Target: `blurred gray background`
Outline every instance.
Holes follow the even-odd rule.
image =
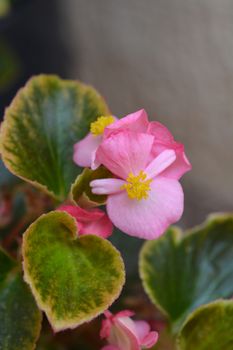
[[[21,76],[11,90],[2,95],[0,101],[1,115],[5,106],[10,102],[16,91],[31,75],[41,73],[56,73],[64,78],[79,79],[95,86],[105,98],[114,114],[121,116],[145,107],[151,119],[156,119],[162,122],[172,131],[176,138],[185,144],[187,153],[194,169],[183,178],[185,193],[185,211],[182,222],[185,228],[202,222],[208,213],[215,211],[232,211],[233,205],[233,25],[233,0],[35,0],[30,0],[0,24],[0,33],[16,52],[21,62],[22,71]]]
[[[104,95],[114,114],[121,116],[143,107],[147,110],[151,119],[156,119],[167,125],[178,140],[183,142],[193,166],[192,172],[186,175],[183,181],[186,195],[186,203],[183,224],[187,227],[201,222],[210,211],[232,211],[233,205],[233,0],[73,0],[60,0],[61,12],[65,19],[64,36],[69,38],[72,55],[70,67],[71,76],[92,84]]]

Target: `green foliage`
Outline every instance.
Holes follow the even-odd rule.
[[[19,265],[0,249],[0,350],[33,350],[40,331],[42,317],[39,308],[45,313],[55,332],[79,326],[103,313],[118,297],[125,281],[125,268],[120,253],[109,241],[93,235],[79,235],[77,221],[65,212],[53,211],[38,217],[42,213],[52,210],[55,204],[44,195],[36,203],[39,191],[30,192],[31,185],[25,186],[25,193],[21,193],[18,185],[22,179],[43,190],[59,202],[68,199],[84,208],[105,205],[107,197],[93,194],[90,188],[90,182],[95,179],[114,177],[103,165],[96,170],[85,169],[79,176],[80,170],[73,162],[73,145],[86,135],[92,122],[99,116],[109,114],[109,110],[101,96],[92,88],[79,82],[63,80],[55,76],[40,75],[31,79],[18,93],[6,112],[0,132],[0,148],[3,164],[0,159],[0,203],[1,207],[0,236],[3,245],[15,253],[23,230],[35,219],[23,236],[22,254],[25,283],[22,277]],[[195,228],[184,235],[178,228],[172,227],[159,239],[145,243],[140,255],[140,275],[145,289],[151,300],[167,317],[171,326],[163,330],[160,340],[154,349],[174,349],[176,333],[178,350],[231,350],[233,346],[233,302],[219,299],[233,297],[233,215],[212,216],[203,226]],[[110,239],[121,250],[126,262],[129,278],[122,305],[128,297],[127,291],[138,285],[138,277],[135,273],[135,259],[142,241],[124,235],[118,229]],[[89,343],[86,339],[96,339],[100,320],[93,324],[93,333],[84,325],[77,330],[80,339],[61,342],[59,337],[54,338],[49,327],[43,334],[37,349],[59,349],[82,347],[93,348],[95,340]],[[141,300],[139,294],[133,301]]]
[[[219,300],[212,303],[202,306],[193,312],[187,320],[181,330],[178,339],[178,350],[233,350],[233,301],[227,301]]]
[[[9,13],[11,8],[11,4],[10,0],[0,0],[0,18],[5,16]]]
[[[141,252],[140,259],[140,273],[145,290],[151,299],[169,318],[173,325],[174,330],[177,330],[188,314],[201,305],[210,302],[219,298],[227,298],[232,296],[233,292],[233,215],[221,215],[219,216],[213,216],[202,226],[196,228],[183,237],[178,229],[174,228],[169,229],[167,233],[158,240],[146,242]]]
[[[4,40],[0,39],[0,93],[2,93],[8,90],[16,81],[19,75],[20,71],[20,64],[18,58],[15,53]],[[6,14],[9,9],[10,9],[10,5],[8,0],[0,0],[0,17]],[[4,10],[6,11],[4,14]]]
[[[16,267],[16,262],[13,261],[0,247],[0,287],[2,286],[11,270]]]
[[[110,242],[94,235],[87,235],[78,237],[76,222],[70,215],[64,212],[55,211],[42,216],[31,225],[23,236],[23,260],[25,279],[30,285],[34,296],[39,306],[46,314],[53,328],[57,331],[68,328],[73,328],[83,323],[92,319],[107,309],[119,295],[125,280],[124,265],[119,252],[114,248]]]
[[[35,347],[35,343],[39,335],[41,326],[41,321],[42,317],[29,288],[22,278],[21,272],[19,270],[16,263],[0,249],[0,349],[5,350],[33,350]]]
[[[31,79],[18,93],[6,111],[0,135],[0,145],[2,158],[6,166],[12,173],[21,178],[44,190],[62,202],[69,192],[71,185],[77,177],[79,170],[72,160],[74,143],[81,139],[88,132],[90,123],[100,115],[109,114],[108,109],[105,103],[98,93],[91,87],[78,82],[62,80],[55,76],[40,75]]]
[[[84,208],[91,207],[99,206],[105,204],[107,196],[103,195],[96,195],[92,193],[90,186],[90,182],[96,179],[110,178],[113,177],[112,173],[102,166],[101,166],[95,170],[92,170],[86,167],[81,174],[77,178],[71,188],[71,198],[75,203]]]

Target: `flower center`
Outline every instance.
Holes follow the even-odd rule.
[[[113,116],[100,116],[96,121],[91,123],[90,128],[90,132],[95,136],[102,135],[104,131],[104,130],[107,126],[111,124],[115,121]]]
[[[143,199],[147,199],[148,197],[148,193],[150,190],[150,185],[152,181],[151,179],[147,180],[146,181],[147,174],[142,171],[140,171],[138,175],[134,175],[133,173],[129,173],[127,180],[126,179],[127,183],[122,186],[122,189],[125,189],[130,199],[137,199],[138,201]]]

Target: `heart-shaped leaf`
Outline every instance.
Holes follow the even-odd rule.
[[[178,339],[178,350],[233,350],[233,301],[219,300],[212,303],[202,306],[193,312],[187,320],[181,330]]]
[[[124,265],[119,252],[114,248],[110,242],[94,235],[86,235],[78,237],[77,232],[77,228],[75,219],[65,212],[55,211],[42,216],[31,225],[23,236],[23,263],[24,267],[25,279],[29,284],[39,306],[46,314],[54,330],[57,331],[68,328],[74,328],[81,324],[94,318],[108,308],[119,295],[125,280]]]
[[[231,297],[233,293],[233,215],[220,215],[218,216],[213,216],[202,226],[196,228],[187,234],[182,238],[181,232],[177,228],[172,228],[158,240],[146,242],[140,254],[140,274],[143,281],[144,288],[151,299],[170,319],[173,324],[174,330],[177,330],[188,314],[194,309],[201,305],[217,299]]]
[[[49,193],[61,201],[65,199],[70,189],[71,185],[77,177],[79,170],[72,160],[73,152],[73,145],[87,133],[91,122],[101,115],[110,113],[105,103],[98,93],[91,87],[78,82],[62,80],[55,76],[40,75],[30,80],[23,89],[20,90],[9,107],[6,111],[0,134],[0,144],[3,161],[9,170],[14,174],[28,181]]]
[[[40,332],[42,316],[31,293],[30,289],[24,281],[18,268],[16,263],[1,250],[0,251],[0,349],[7,350],[32,350],[35,348],[35,344]]]
[[[71,200],[73,201],[81,207],[86,208],[98,206],[102,205],[106,203],[107,195],[96,195],[91,192],[90,182],[97,179],[109,178],[113,177],[113,174],[103,166],[101,166],[95,170],[92,170],[86,167],[81,174],[77,178],[71,188]]]

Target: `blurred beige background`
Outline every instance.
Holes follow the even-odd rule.
[[[92,84],[105,96],[113,113],[122,116],[143,107],[146,109],[152,119],[157,119],[164,123],[186,147],[187,153],[193,165],[193,171],[186,175],[183,181],[186,197],[186,204],[183,223],[186,227],[201,222],[210,211],[232,210],[233,206],[233,0],[64,0],[60,0],[61,16],[65,18],[66,25],[63,30],[64,38],[69,39],[72,60],[70,64],[70,76]]]

